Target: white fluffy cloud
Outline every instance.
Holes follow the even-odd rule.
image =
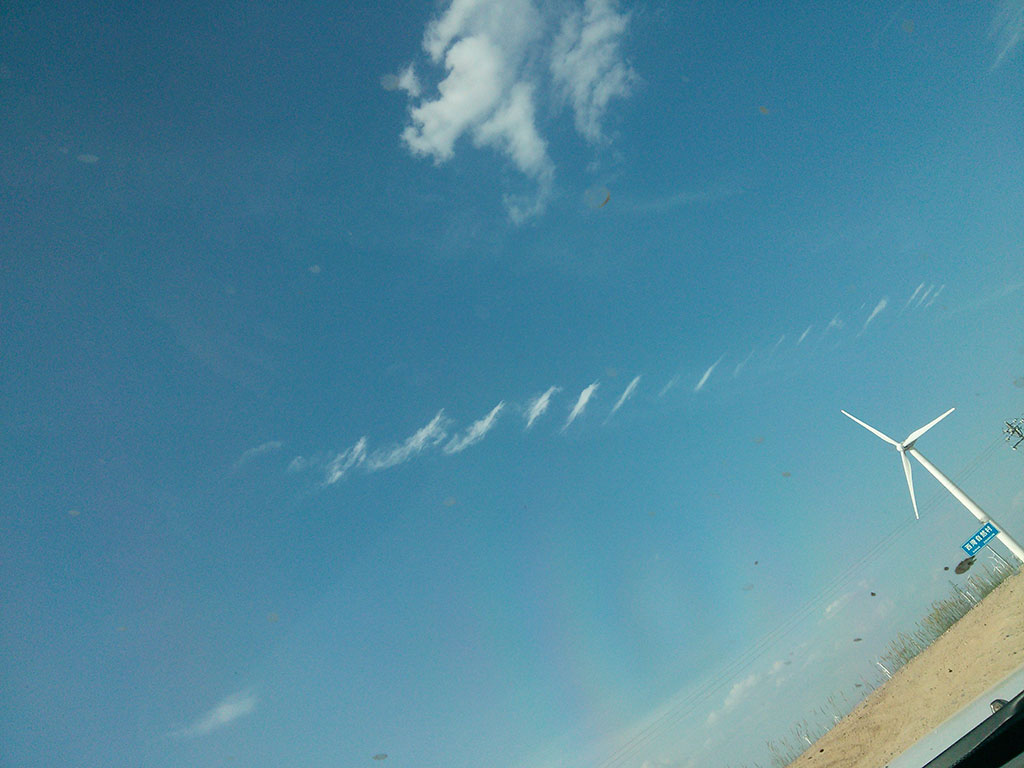
[[[552,189],[555,167],[538,125],[537,103],[545,103],[549,88],[572,107],[578,132],[591,143],[603,138],[601,123],[611,99],[626,96],[634,74],[621,57],[620,40],[628,24],[628,16],[617,12],[614,0],[586,0],[584,7],[573,7],[556,26],[529,0],[451,0],[445,11],[426,26],[422,47],[432,65],[445,71],[433,95],[426,95],[411,63],[399,74],[382,77],[384,88],[406,91],[410,99],[409,121],[400,137],[413,155],[432,158],[437,165],[453,159],[459,139],[466,135],[476,147],[497,150],[537,187],[531,197],[505,195],[505,204],[513,221],[522,221],[541,212]],[[548,72],[537,63],[547,61]]]
[[[619,44],[629,22],[629,15],[617,13],[615,0],[586,0],[584,8],[574,12],[564,19],[552,50],[550,66],[555,86],[562,97],[572,106],[576,128],[588,141],[597,142],[603,138],[602,122],[610,100],[627,96],[636,75],[622,57]]]
[[[437,99],[422,102],[410,111],[411,123],[402,133],[402,138],[414,154],[432,156],[438,164],[453,157],[455,141],[471,128],[478,126],[496,110],[503,94],[501,50],[487,36],[476,36],[460,40],[449,50],[445,58],[445,66],[449,74],[438,86],[439,95]]]
[[[434,98],[425,98],[410,109],[410,123],[402,133],[403,140],[414,154],[432,157],[437,164],[452,159],[456,141],[467,133],[476,145],[495,148],[511,160],[522,173],[546,186],[550,183],[553,166],[547,154],[547,146],[537,131],[533,98],[534,86],[521,75],[523,60],[542,28],[541,18],[530,0],[453,0],[445,13],[428,25],[422,46],[434,64],[442,64],[447,74],[437,87],[438,95]]]

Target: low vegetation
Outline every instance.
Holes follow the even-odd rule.
[[[924,650],[998,586],[1011,572],[1008,568],[1001,566],[997,568],[985,567],[983,572],[972,574],[960,585],[950,582],[953,590],[949,597],[933,602],[930,610],[917,624],[916,628],[909,633],[899,632],[878,661],[892,674]]]
[[[878,666],[872,679],[862,679],[852,699],[842,692],[829,698],[805,719],[794,725],[786,735],[766,742],[770,757],[768,765],[772,768],[786,768],[846,715],[868,694],[928,647],[1014,572],[1009,566],[1001,563],[994,566],[985,566],[977,570],[958,584],[951,581],[951,591],[948,597],[933,602],[928,611],[909,632],[898,632],[877,660]],[[766,768],[756,763],[747,768]]]

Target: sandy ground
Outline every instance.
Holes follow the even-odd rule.
[[[845,718],[790,765],[795,768],[881,768],[989,688],[1024,664],[1024,575],[1023,571],[1006,580],[977,606],[883,685],[874,691]]]

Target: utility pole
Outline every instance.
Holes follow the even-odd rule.
[[[1010,442],[1016,439],[1016,443],[1011,448],[1016,451],[1018,447],[1024,440],[1024,417],[1020,417],[1011,421],[1005,422],[1006,426],[1004,432],[1007,436],[1005,441]]]

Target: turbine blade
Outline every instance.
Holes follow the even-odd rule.
[[[915,514],[915,518],[919,520],[919,515],[912,479],[912,470],[910,461],[906,455],[905,451],[901,450],[900,453],[907,481],[911,499]]]
[[[943,419],[955,410],[955,408],[950,408],[949,410],[925,426],[911,433],[904,442],[904,446],[910,446],[925,433]]]
[[[901,447],[900,443],[887,436],[844,410],[841,410],[842,413],[874,434],[885,441],[899,448]]]

